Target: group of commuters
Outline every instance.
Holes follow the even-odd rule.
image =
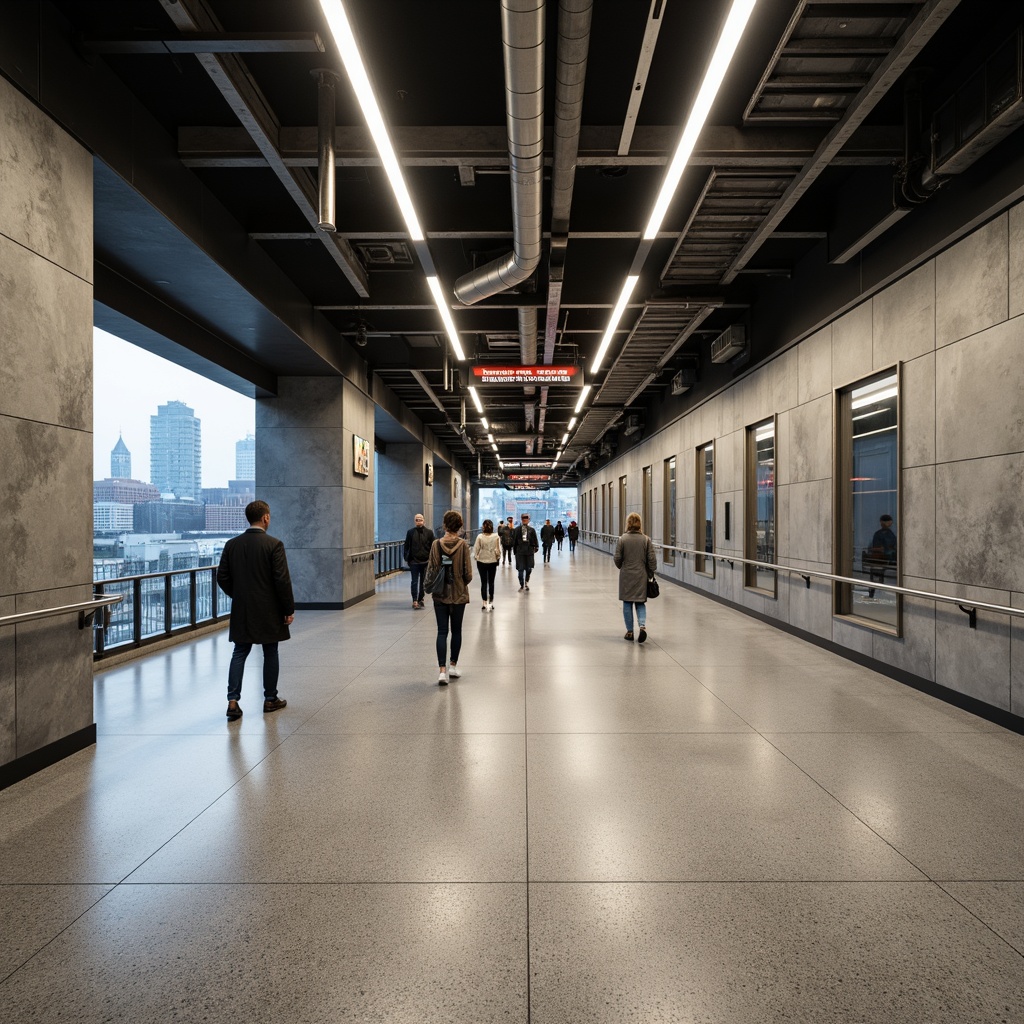
[[[492,520],[486,519],[472,549],[460,535],[464,526],[461,513],[450,509],[443,517],[444,534],[438,539],[419,513],[405,539],[404,556],[410,570],[413,609],[423,608],[425,593],[431,591],[437,626],[436,648],[439,686],[462,676],[457,664],[462,647],[462,626],[475,560],[480,578],[483,611],[493,611],[494,587],[498,563],[515,561],[521,592],[528,592],[536,554],[543,542],[545,562],[549,560],[552,543],[560,545],[567,535],[573,550],[580,531],[574,520],[565,531],[560,521],[553,527],[548,519],[541,531],[541,544],[526,512],[516,527],[511,516],[495,530]],[[257,499],[244,509],[249,528],[225,545],[217,572],[217,583],[232,600],[229,635],[234,648],[229,667],[227,718],[235,721],[243,716],[240,703],[245,662],[255,643],[263,649],[264,714],[285,708],[288,702],[278,696],[279,643],[289,638],[296,607],[283,543],[268,533],[271,515],[268,503]],[[619,570],[619,599],[622,603],[627,641],[634,641],[634,610],[641,644],[647,640],[646,619],[647,583],[658,565],[652,543],[643,533],[640,515],[632,512],[627,518],[627,531],[618,540],[613,562]]]

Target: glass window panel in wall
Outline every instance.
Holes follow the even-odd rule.
[[[663,559],[666,564],[675,564],[675,552],[670,548],[676,546],[676,460],[674,456],[664,461],[664,490],[663,513],[663,543],[668,546],[663,553]]]
[[[900,628],[901,603],[897,594],[879,588],[878,584],[900,585],[899,444],[898,428],[899,374],[894,369],[840,391],[837,397],[838,483],[836,527],[837,574],[862,579],[863,584],[836,584],[836,613],[855,616],[897,633]]]
[[[697,449],[696,465],[695,512],[695,547],[700,551],[711,553],[714,548],[714,446],[713,442]],[[695,572],[714,576],[714,560],[698,555],[695,559]]]
[[[652,534],[651,512],[653,504],[653,489],[652,466],[643,467],[642,476],[642,529],[648,535]]]
[[[626,528],[625,524],[626,516],[627,490],[627,477],[624,475],[619,478],[618,509],[618,531],[620,535],[624,533]]]
[[[746,504],[745,557],[761,562],[776,563],[776,500],[775,477],[776,449],[776,422],[774,418],[747,428],[746,449]],[[745,586],[777,596],[776,571],[747,564],[745,568]]]

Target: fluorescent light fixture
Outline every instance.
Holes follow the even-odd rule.
[[[579,398],[574,410],[577,415],[580,412],[593,386],[588,384],[583,387]]]
[[[488,422],[486,418],[482,416],[480,421],[485,430],[490,430]]]
[[[897,396],[897,387],[892,387],[885,390],[873,392],[856,399],[851,404],[851,408],[856,409],[875,404],[893,397]]]
[[[449,340],[457,359],[463,361],[465,356],[449,307],[442,290],[439,279],[435,276],[427,276],[426,279],[447,332]],[[478,412],[483,413],[483,408],[473,386],[468,388],[472,396]]]
[[[484,410],[476,388],[470,384],[467,388],[471,396],[478,413],[483,414]],[[485,428],[487,427],[486,420],[483,420]]]
[[[758,429],[755,434],[755,440],[759,441],[774,437],[775,433],[774,423],[772,424]]]
[[[569,433],[567,431],[563,436],[561,443],[562,446],[564,447],[569,437]]]
[[[340,0],[320,0],[320,5],[340,53],[347,74],[403,216],[411,239],[415,241],[424,241],[424,236],[380,110],[343,4]]]
[[[578,418],[574,415],[568,423],[568,430],[571,431],[576,423]]]
[[[691,110],[676,150],[668,169],[643,237],[645,241],[656,238],[669,205],[674,195],[680,179],[699,137],[757,0],[734,0],[699,92]]]
[[[488,441],[492,443],[493,444],[495,439],[494,438],[492,433],[488,433],[487,436]]]
[[[894,373],[856,388],[852,392],[852,397],[854,401],[866,396],[882,390],[895,387],[897,383],[897,375]]]
[[[497,445],[493,443],[491,445],[492,449],[496,452],[499,450]]]
[[[639,278],[638,275],[629,275],[626,279],[621,291],[620,295],[612,312],[610,320],[592,365],[591,372],[595,373],[599,370],[604,357],[610,345],[629,298]],[[579,412],[579,405],[575,411]]]

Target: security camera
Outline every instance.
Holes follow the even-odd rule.
[[[367,329],[367,325],[364,323],[359,323],[356,330],[355,342],[358,347],[366,347],[368,334]]]

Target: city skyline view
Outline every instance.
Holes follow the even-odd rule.
[[[255,432],[255,401],[101,330],[94,328],[94,480],[102,480],[110,475],[111,453],[120,435],[131,454],[132,476],[139,480],[151,482],[150,449],[150,424],[159,407],[170,402],[183,402],[193,409],[202,426],[202,487],[224,487],[235,475],[236,442]]]

